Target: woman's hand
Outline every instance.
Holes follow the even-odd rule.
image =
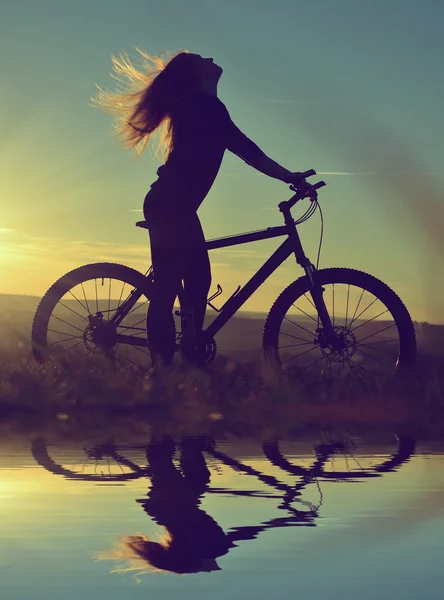
[[[289,184],[294,184],[303,183],[306,181],[305,180],[302,176],[302,172],[292,172],[288,171],[286,177],[285,182]]]

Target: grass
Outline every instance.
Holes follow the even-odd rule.
[[[421,351],[416,370],[397,380],[383,382],[374,376],[348,377],[329,383],[322,380],[314,381],[270,373],[258,359],[234,361],[222,356],[217,356],[209,374],[194,370],[182,371],[177,367],[172,368],[158,381],[130,366],[117,369],[104,360],[84,361],[64,366],[60,364],[37,365],[22,347],[15,356],[3,354],[0,366],[0,414],[5,418],[37,414],[44,418],[79,419],[82,413],[95,413],[97,421],[124,415],[159,424],[167,423],[177,431],[204,431],[227,428],[234,432],[255,433],[274,428],[284,433],[301,426],[307,427],[311,423],[369,425],[388,425],[397,424],[430,430],[437,434],[444,431],[444,360]]]
[[[416,370],[395,381],[384,382],[375,376],[347,377],[332,383],[275,375],[264,369],[258,350],[262,323],[239,320],[236,325],[237,337],[245,342],[241,354],[230,337],[222,348],[223,355],[217,355],[209,374],[192,371],[182,372],[174,367],[160,383],[130,366],[116,370],[103,360],[85,361],[65,366],[58,364],[39,365],[33,360],[30,349],[30,311],[6,318],[0,341],[0,418],[7,419],[13,415],[29,423],[42,419],[62,418],[70,423],[90,420],[98,425],[106,420],[129,418],[155,423],[157,427],[169,426],[178,431],[211,429],[250,432],[265,432],[269,427],[284,432],[291,429],[309,427],[312,423],[353,425],[358,427],[402,424],[441,434],[444,430],[444,327],[422,324],[417,326],[419,353]]]

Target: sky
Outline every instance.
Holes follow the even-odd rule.
[[[439,298],[444,291],[442,226],[444,222],[444,163],[443,130],[444,80],[442,73],[444,4],[431,0],[313,0],[306,2],[295,0],[212,0],[114,1],[3,0],[0,9],[0,293],[40,295],[65,272],[86,263],[104,261],[123,263],[145,272],[150,263],[148,234],[134,225],[142,216],[142,203],[161,163],[147,152],[139,159],[134,151],[124,150],[111,132],[112,118],[88,105],[97,85],[112,89],[111,56],[124,51],[135,57],[135,46],[153,55],[185,49],[212,58],[224,68],[218,93],[237,125],[273,159],[292,171],[315,168],[328,185],[319,194],[326,222],[320,267],[341,266],[364,270],[383,280],[401,296],[416,321],[444,322],[444,308]],[[277,203],[290,197],[288,186],[260,174],[227,151],[219,176],[199,212],[207,239],[281,224]],[[221,282],[226,297],[251,276],[280,242],[271,240],[211,252],[214,287]],[[290,258],[244,307],[250,310],[266,312],[282,289],[303,273]],[[315,261],[319,239],[319,221],[317,215],[299,229],[306,253]]]

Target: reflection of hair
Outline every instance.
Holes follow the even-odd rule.
[[[93,105],[115,115],[115,132],[121,137],[125,147],[134,148],[141,154],[155,131],[160,137],[156,153],[160,151],[165,157],[171,152],[173,141],[173,125],[170,111],[188,95],[195,90],[198,84],[197,75],[194,68],[196,57],[186,52],[178,52],[166,61],[161,57],[151,56],[137,48],[142,61],[140,70],[133,64],[127,53],[123,52],[117,57],[112,56],[113,70],[112,76],[121,84],[115,92],[105,91],[98,87],[99,91],[96,97],[92,99]]]
[[[166,571],[178,574],[195,573],[210,570],[204,566],[206,561],[192,555],[181,546],[179,548],[174,542],[174,538],[167,532],[157,541],[153,541],[149,537],[142,535],[124,537],[112,550],[98,554],[98,559],[110,559],[121,561],[122,565],[111,570],[111,572],[128,572],[133,571],[139,574],[150,572]],[[124,566],[125,561],[130,564]]]

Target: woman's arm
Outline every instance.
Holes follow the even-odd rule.
[[[288,183],[292,183],[294,180],[294,176],[299,173],[293,173],[280,165],[276,162],[271,159],[264,154],[255,162],[252,166],[257,170],[273,178],[278,179],[284,182]]]
[[[289,171],[271,159],[251,140],[243,133],[238,128],[231,120],[229,132],[229,138],[227,148],[257,170],[271,177],[282,181],[288,183],[294,182],[299,174]]]

